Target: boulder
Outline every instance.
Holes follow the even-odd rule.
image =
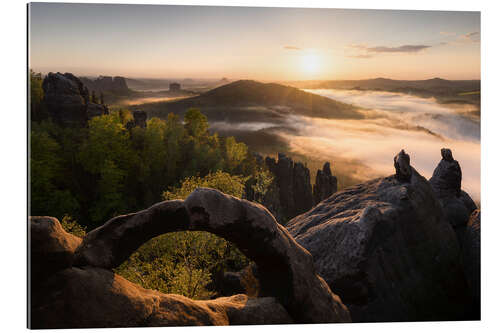
[[[326,162],[324,165],[322,170],[318,170],[316,176],[316,181],[313,189],[314,203],[317,204],[323,200],[327,198],[337,191],[337,177],[333,176],[330,168],[330,163]]]
[[[33,289],[31,306],[32,328],[39,328],[198,325],[349,322],[350,318],[349,312],[337,295],[333,294],[327,284],[315,271],[311,255],[297,243],[263,206],[233,197],[212,189],[201,188],[194,191],[185,201],[177,200],[162,202],[140,212],[116,217],[87,234],[79,245],[71,259],[72,266],[58,271],[42,281],[42,286]],[[197,230],[211,232],[232,242],[250,259],[254,261],[258,269],[258,298],[252,298],[242,295],[207,301],[194,301],[178,295],[167,295],[154,291],[144,289],[122,278],[111,271],[122,263],[142,244],[152,238],[165,233],[183,230]],[[39,264],[43,265],[42,257]]]
[[[316,269],[329,285],[334,293],[338,294],[349,309],[353,322],[388,321],[453,320],[464,318],[469,299],[464,291],[467,287],[461,262],[459,245],[455,233],[443,215],[442,209],[428,181],[409,165],[410,157],[402,150],[394,159],[396,174],[388,177],[376,179],[337,192],[306,213],[292,219],[286,226],[297,241],[313,255]]]
[[[80,79],[70,73],[60,74],[62,73],[50,73],[44,78],[42,86],[44,91],[44,96],[43,103],[47,110],[50,117],[57,123],[68,126],[86,126],[88,120],[92,117],[108,113],[107,108],[103,105],[90,102],[88,90],[83,84]]]
[[[444,213],[447,220],[455,229],[465,227],[472,212],[477,208],[475,203],[466,192],[461,190],[461,185],[462,175],[461,168],[458,162],[453,158],[451,149],[442,148],[441,153],[442,159],[434,171],[432,176],[429,181],[437,197],[443,208]]]
[[[38,283],[58,271],[66,268],[71,267],[75,250],[80,244],[82,239],[66,232],[56,218],[45,216],[33,216],[29,218],[29,259],[30,279],[32,283]]]

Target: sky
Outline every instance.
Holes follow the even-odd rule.
[[[50,71],[71,72],[77,75],[117,75],[140,78],[211,78],[252,79],[265,81],[359,79],[382,77],[396,79],[425,79],[437,77],[448,79],[480,79],[480,12],[470,12],[327,9],[140,5],[32,3],[30,7],[29,54],[30,68],[45,73]]]

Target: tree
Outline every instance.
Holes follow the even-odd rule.
[[[104,96],[102,90],[100,93],[100,104],[104,105],[105,104],[104,101]]]
[[[31,119],[37,121],[38,121],[45,117],[42,113],[41,106],[44,95],[44,92],[42,86],[42,77],[41,73],[36,73],[30,69],[30,86],[29,90],[30,102],[30,111]]]
[[[185,127],[189,135],[194,136],[192,137],[199,138],[208,134],[208,121],[206,116],[201,113],[199,109],[193,108],[189,108],[184,117]]]
[[[97,103],[98,102],[97,99],[96,95],[94,90],[92,90],[91,98],[91,102],[93,103]]]

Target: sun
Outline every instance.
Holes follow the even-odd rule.
[[[304,73],[312,75],[313,74],[318,74],[321,68],[321,60],[318,54],[314,53],[308,53],[303,55],[301,61],[302,69]]]

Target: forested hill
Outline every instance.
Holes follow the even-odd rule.
[[[344,119],[359,119],[364,117],[354,106],[303,91],[297,88],[273,83],[265,83],[249,80],[240,80],[211,90],[198,96],[176,101],[156,103],[141,105],[141,109],[147,112],[149,116],[165,117],[170,112],[179,113],[191,107],[202,108],[211,119],[209,109],[216,108],[219,113],[230,108],[232,113],[237,112],[246,107],[281,107],[283,111],[290,112],[300,115],[314,117]]]

